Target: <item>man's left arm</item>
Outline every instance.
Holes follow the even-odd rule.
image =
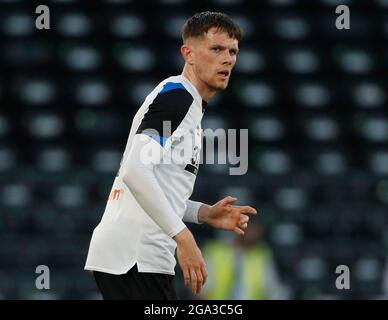
[[[187,207],[182,221],[195,223],[199,224],[206,223],[216,228],[231,231],[233,231],[239,235],[243,235],[250,217],[245,214],[250,214],[254,215],[258,212],[253,208],[249,206],[241,206],[231,205],[238,199],[233,197],[228,196],[213,205],[210,205],[190,200],[186,201]]]

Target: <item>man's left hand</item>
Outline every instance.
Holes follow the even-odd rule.
[[[206,223],[216,228],[226,230],[233,231],[239,235],[244,235],[244,229],[246,229],[249,218],[248,214],[256,215],[257,211],[253,208],[249,206],[241,206],[231,205],[238,199],[234,197],[228,196],[211,206],[204,204],[200,207],[198,215],[198,220],[202,223]]]

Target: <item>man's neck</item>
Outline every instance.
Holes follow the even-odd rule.
[[[201,97],[206,103],[215,95],[216,91],[211,89],[204,83],[196,77],[192,69],[185,66],[183,69],[182,74],[185,78],[189,80],[192,85],[196,88]]]

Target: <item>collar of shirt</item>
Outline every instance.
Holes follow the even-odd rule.
[[[185,83],[189,85],[197,96],[202,102],[201,107],[202,105],[202,112],[204,113],[205,110],[208,103],[204,100],[203,100],[195,86],[182,74],[180,75]]]

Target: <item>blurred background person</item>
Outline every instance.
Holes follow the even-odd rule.
[[[244,236],[234,237],[230,235],[227,237],[219,236],[218,239],[208,240],[203,247],[203,252],[207,265],[209,276],[208,281],[205,285],[201,297],[203,299],[209,299],[222,300],[226,299],[249,300],[286,299],[291,297],[289,288],[283,285],[278,274],[271,247],[266,242],[264,238],[264,229],[257,219],[251,219]]]

